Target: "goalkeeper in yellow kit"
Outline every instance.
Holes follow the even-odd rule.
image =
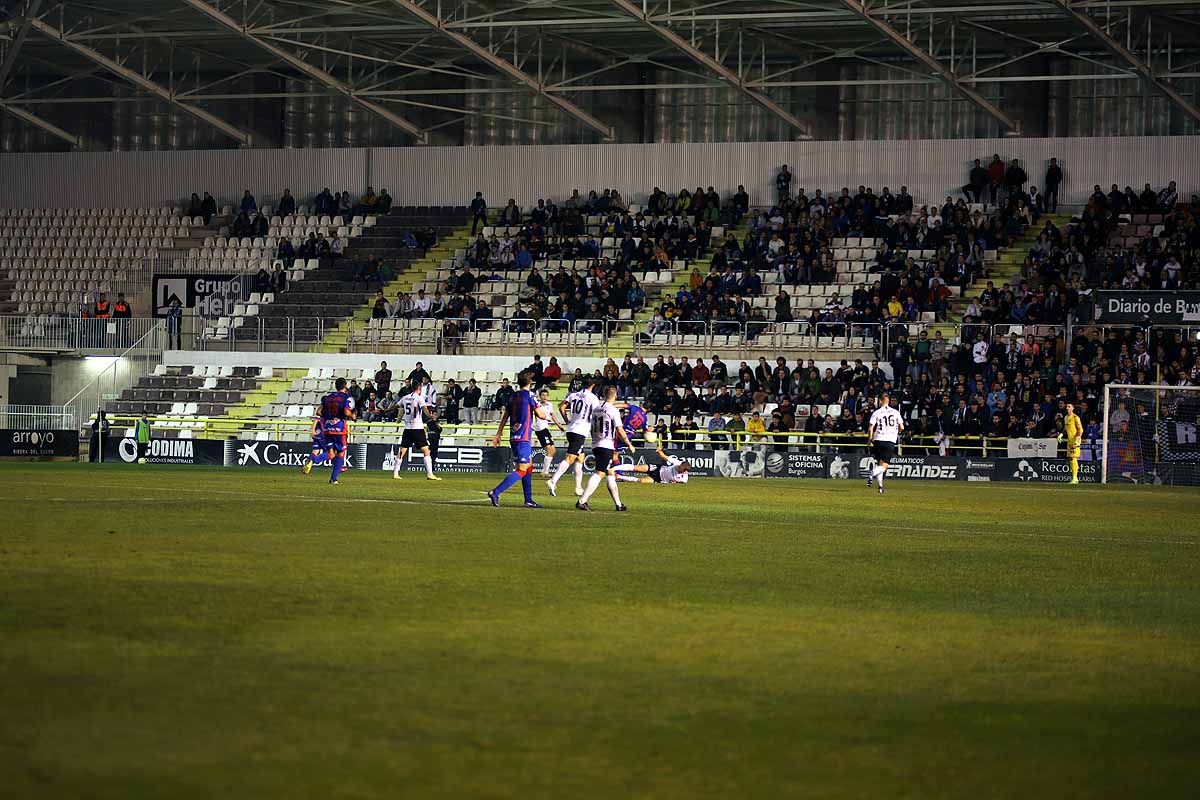
[[[1078,474],[1083,430],[1081,419],[1075,414],[1074,404],[1066,404],[1066,415],[1064,419],[1064,434],[1067,446],[1067,456],[1070,462],[1072,478],[1071,485],[1079,484]]]

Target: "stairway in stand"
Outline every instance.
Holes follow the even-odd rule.
[[[667,284],[662,284],[646,290],[646,302],[642,309],[635,313],[632,322],[623,323],[608,340],[607,353],[603,348],[594,352],[595,356],[610,356],[619,361],[627,354],[636,351],[634,340],[635,335],[644,331],[646,322],[653,317],[654,311],[666,300],[674,297],[679,290],[690,285],[690,277],[693,269],[699,269],[702,275],[707,277],[715,249],[721,243],[717,241],[710,244],[709,252],[703,257],[690,262],[688,268],[673,275],[673,280]],[[740,243],[745,232],[740,226],[732,228],[726,228],[724,232],[732,232]]]
[[[390,302],[400,293],[412,293],[416,284],[425,280],[427,272],[438,268],[444,259],[452,258],[456,250],[466,247],[470,240],[470,225],[464,224],[440,236],[438,244],[423,255],[408,262],[383,287],[384,294]],[[363,305],[354,310],[348,318],[326,334],[322,343],[314,348],[315,352],[335,353],[348,351],[350,332],[363,327],[373,314],[374,294]],[[364,236],[363,244],[356,248],[355,256],[360,258],[378,254],[387,257],[387,240],[381,237],[371,242]],[[412,227],[411,221],[399,219],[396,226],[406,230]],[[386,233],[388,227],[384,222],[391,222],[390,218],[383,218],[374,230],[383,228]]]
[[[1036,242],[1047,220],[1052,221],[1065,235],[1066,227],[1071,218],[1071,214],[1047,214],[1042,217],[1037,225],[1031,227],[1020,237],[1013,241],[1009,247],[1000,253],[998,260],[990,265],[990,277],[976,279],[962,295],[951,298],[948,313],[948,323],[930,326],[930,333],[941,330],[944,337],[950,339],[957,336],[956,326],[962,323],[965,310],[972,299],[976,298],[989,280],[998,288],[1006,283],[1011,284],[1020,278],[1025,257]]]

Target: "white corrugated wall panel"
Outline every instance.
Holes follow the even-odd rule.
[[[0,207],[139,206],[179,203],[192,191],[211,191],[223,202],[234,202],[249,187],[262,203],[272,201],[286,185],[301,199],[327,187],[359,193],[368,185],[388,189],[400,205],[454,205],[467,203],[478,189],[494,207],[512,196],[523,206],[541,197],[566,198],[572,189],[618,188],[627,200],[640,200],[656,185],[669,192],[712,185],[724,194],[744,183],[755,205],[773,201],[773,177],[779,165],[786,162],[797,176],[795,185],[831,192],[863,183],[879,191],[886,185],[894,191],[905,184],[920,202],[939,202],[948,194],[956,197],[974,158],[1019,157],[1037,185],[1050,156],[1058,157],[1067,175],[1062,201],[1071,205],[1084,202],[1096,183],[1158,187],[1177,179],[1183,197],[1200,191],[1200,136],[1067,139],[885,140],[737,143],[687,143],[480,147],[201,151],[0,155]]]

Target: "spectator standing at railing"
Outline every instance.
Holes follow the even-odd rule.
[[[464,393],[462,387],[452,378],[447,380],[446,386],[444,387],[443,394],[445,401],[443,417],[446,422],[450,424],[458,424],[460,421],[460,409]]]
[[[1045,174],[1044,185],[1045,210],[1056,214],[1058,203],[1060,186],[1063,180],[1063,172],[1056,158],[1051,158]]]
[[[276,209],[276,214],[281,217],[293,216],[296,211],[296,201],[289,188],[285,188],[282,195],[277,204]]]
[[[179,298],[173,297],[167,311],[166,318],[166,327],[168,339],[168,349],[173,349],[178,350],[182,349],[181,341],[183,309]]]
[[[212,218],[217,212],[217,205],[215,200],[210,193],[206,191],[201,204],[202,215],[204,219],[205,225],[209,224]]]
[[[969,173],[968,183],[962,187],[961,191],[969,202],[983,203],[983,192],[989,182],[989,171],[981,165],[981,159],[975,159],[974,164]]]
[[[786,164],[783,164],[779,172],[776,176],[775,182],[777,194],[778,203],[782,204],[789,198],[791,193],[790,189],[793,177]]]
[[[481,221],[485,227],[487,224],[487,203],[483,196],[482,192],[476,192],[474,198],[470,204],[469,209],[472,216],[471,235],[475,237],[477,228]]]
[[[463,389],[461,402],[463,422],[470,425],[477,424],[480,420],[480,408],[482,397],[482,393],[475,380],[470,379],[467,386]]]
[[[492,410],[500,410],[506,408],[509,402],[514,394],[514,390],[507,378],[503,378],[501,384],[492,400],[491,407]]]

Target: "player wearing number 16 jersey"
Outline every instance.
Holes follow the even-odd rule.
[[[574,464],[575,492],[576,496],[583,495],[582,473],[584,459],[583,448],[591,429],[592,414],[603,403],[593,391],[595,384],[594,380],[588,382],[582,389],[568,395],[560,404],[559,409],[562,417],[569,421],[566,428],[567,454],[547,483],[551,496],[556,496],[556,487],[559,480],[570,466]]]
[[[878,492],[884,494],[884,477],[897,446],[899,435],[905,427],[901,414],[890,406],[890,397],[885,393],[880,399],[880,406],[872,414],[869,422],[868,439],[872,444],[872,454],[876,463],[867,479],[867,486],[871,487],[874,480],[878,478]]]
[[[583,494],[576,504],[576,510],[589,511],[588,501],[602,479],[606,481],[617,511],[627,511],[621,501],[617,483],[616,472],[612,468],[614,461],[617,442],[621,441],[632,453],[634,449],[624,429],[619,411],[614,407],[617,392],[616,388],[610,386],[605,391],[605,402],[592,414],[592,428],[594,471]]]

